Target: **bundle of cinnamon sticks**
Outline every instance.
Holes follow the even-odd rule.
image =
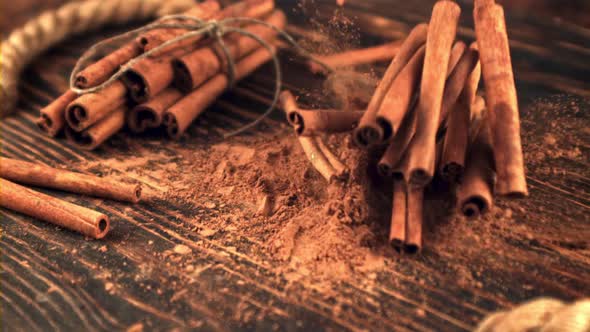
[[[401,44],[375,91],[365,111],[305,110],[298,107],[293,96],[287,92],[282,94],[281,104],[300,139],[304,136],[311,143],[303,144],[305,150],[314,154],[316,168],[329,180],[336,174],[334,163],[317,142],[317,134],[350,131],[357,146],[367,149],[386,148],[378,166],[378,171],[382,177],[392,182],[394,192],[390,234],[390,243],[398,249],[413,253],[423,248],[422,231],[425,190],[436,176],[447,182],[456,198],[458,210],[467,217],[475,217],[488,211],[492,205],[494,196],[523,197],[528,194],[527,190],[520,136],[519,114],[503,8],[492,0],[475,0],[474,18],[477,41],[469,45],[455,39],[461,10],[457,2],[441,0],[434,5],[430,22],[417,25]],[[478,92],[481,77],[485,82],[485,91]]]
[[[151,56],[139,60],[118,80],[99,91],[78,96],[74,91],[68,91],[40,111],[38,127],[53,138],[63,132],[69,141],[84,149],[93,150],[125,127],[135,133],[140,133],[152,128],[164,127],[168,135],[175,139],[180,138],[194,120],[223,93],[229,83],[227,54],[235,63],[233,80],[241,80],[274,56],[253,38],[237,33],[229,33],[222,38],[228,54],[213,40],[203,35],[189,38],[168,46]],[[163,28],[148,31],[87,67],[75,76],[76,88],[85,89],[97,86],[107,81],[119,68],[140,55],[184,34],[186,30],[174,28]],[[255,18],[282,29],[287,22],[283,12],[275,9],[274,0],[244,0],[222,8],[217,0],[206,0],[197,4],[183,15],[205,20],[219,20],[238,17]],[[269,43],[273,43],[278,32],[259,23],[239,27]]]
[[[9,158],[0,157],[0,206],[17,212],[43,220],[97,239],[103,238],[110,230],[110,221],[107,215],[28,188],[22,185],[49,188],[79,194],[131,203],[136,203],[140,201],[143,189],[137,184],[127,184],[121,181],[73,172]]]

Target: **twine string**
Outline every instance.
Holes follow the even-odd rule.
[[[282,84],[282,74],[280,61],[274,50],[273,46],[259,36],[244,29],[232,25],[239,24],[255,24],[262,25],[273,30],[293,47],[295,51],[304,57],[319,64],[328,72],[333,72],[332,68],[314,56],[299,45],[292,36],[282,29],[269,23],[258,19],[239,17],[205,21],[197,18],[181,14],[165,16],[155,22],[102,41],[90,47],[78,60],[70,76],[70,89],[79,95],[98,92],[102,90],[120,78],[138,62],[154,55],[172,45],[180,43],[185,40],[205,35],[213,39],[220,46],[226,65],[226,74],[228,78],[228,88],[234,87],[236,75],[235,60],[231,57],[229,48],[222,38],[229,33],[236,33],[253,39],[269,52],[274,65],[275,77],[275,89],[273,99],[270,105],[258,118],[238,129],[224,135],[224,139],[241,133],[257,125],[263,120],[270,115],[278,103]],[[143,33],[157,29],[179,29],[188,30],[184,34],[169,40],[154,48],[130,60],[104,82],[96,86],[85,89],[76,88],[75,83],[77,74],[98,54],[113,46],[129,40]],[[166,23],[172,20],[181,22]]]

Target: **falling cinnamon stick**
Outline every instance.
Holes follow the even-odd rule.
[[[398,52],[402,42],[398,40],[372,47],[367,48],[350,50],[334,54],[319,56],[314,56],[323,63],[334,69],[355,66],[365,64],[369,64],[382,61],[390,61],[395,57]],[[309,61],[308,66],[311,72],[316,74],[321,73],[325,73],[325,68],[314,61]]]
[[[109,138],[122,129],[125,123],[125,113],[127,109],[125,106],[122,106],[112,112],[84,131],[78,132],[66,126],[65,134],[66,132],[66,138],[72,143],[85,150],[94,150]]]
[[[178,139],[186,130],[191,123],[225,90],[229,82],[228,77],[224,74],[218,74],[212,78],[198,89],[187,95],[167,110],[164,115],[164,123],[171,138]],[[245,57],[236,64],[235,79],[240,80],[255,70],[261,65],[270,60],[272,56],[267,49],[261,49]]]
[[[405,166],[403,167],[399,164],[411,141],[415,133],[416,121],[416,106],[413,106],[405,115],[399,127],[398,132],[395,133],[392,140],[378,164],[378,168],[379,174],[385,177],[398,176],[404,179]],[[457,42],[453,47],[449,61],[449,67],[448,67],[445,79],[449,78],[462,56],[466,46],[463,43]],[[443,104],[451,104],[443,99]]]
[[[150,128],[156,128],[161,126],[164,112],[170,107],[183,97],[182,93],[176,89],[172,88],[168,88],[149,101],[145,103],[136,106],[128,113],[127,122],[128,127],[135,133],[140,133],[145,131]]]
[[[420,81],[425,53],[425,47],[421,46],[408,63],[395,79],[391,85],[388,92],[384,98],[377,114],[377,123],[381,128],[380,132],[384,134],[379,141],[382,142],[390,140],[398,130],[404,117],[411,107]]]
[[[383,77],[377,87],[370,101],[366,111],[353,135],[353,139],[358,146],[367,147],[374,144],[379,141],[382,136],[381,129],[376,120],[378,111],[387,92],[392,83],[400,72],[420,47],[426,42],[428,29],[428,24],[418,24],[410,33],[400,47],[399,51],[387,69]]]
[[[475,30],[481,59],[482,73],[486,89],[486,100],[488,109],[490,113],[490,121],[497,174],[496,192],[500,195],[516,197],[522,197],[528,194],[525,175],[520,133],[520,125],[518,103],[511,61],[509,45],[503,8],[492,1],[475,0],[474,12]]]
[[[127,202],[136,203],[140,200],[141,194],[141,186],[137,184],[126,184],[121,182],[99,177],[58,169],[51,167],[4,157],[0,157],[0,177],[18,183],[60,190],[75,193]]]
[[[165,42],[181,35],[187,32],[187,30],[170,28],[163,28],[161,29],[156,29],[145,32],[136,39],[136,44],[138,45],[146,52],[161,45]],[[205,20],[211,19],[215,15],[218,13],[221,7],[218,1],[214,0],[206,0],[198,4],[183,13],[183,15],[198,19]],[[171,21],[167,21],[164,23],[178,23],[181,21],[175,20]]]
[[[411,182],[419,186],[424,186],[433,178],[435,168],[436,146],[436,134],[438,129],[445,84],[445,76],[439,73],[447,72],[452,45],[455,38],[460,12],[460,8],[455,2],[443,0],[437,2],[434,6],[429,27],[419,101],[417,107],[417,117],[415,134],[408,148],[409,161],[408,166]]]
[[[352,111],[330,110],[309,110],[295,109],[297,110],[292,110],[287,113],[288,120],[294,127],[296,134],[304,136],[313,136],[322,133],[336,133],[347,132],[353,130],[364,113],[364,111]]]
[[[390,244],[397,250],[400,251],[403,249],[406,238],[406,224],[407,194],[404,181],[402,180],[393,180],[393,201],[391,222],[389,240]]]
[[[68,229],[76,231],[90,237],[97,239],[103,238],[108,233],[110,224],[108,216],[96,211],[64,201],[59,199],[24,187],[7,180],[0,178],[0,206],[41,220],[55,224]]]
[[[476,218],[480,215],[489,211],[493,204],[493,193],[495,172],[494,169],[494,154],[491,142],[489,122],[485,120],[479,131],[475,139],[469,148],[466,164],[465,172],[461,183],[457,189],[457,201],[458,207],[462,214],[469,218]]]
[[[68,105],[75,100],[79,96],[74,92],[69,90],[63,94],[48,105],[40,110],[40,117],[36,122],[40,129],[48,135],[54,137],[58,135],[63,128],[65,123],[64,114]]]
[[[118,70],[120,66],[141,54],[141,49],[135,42],[131,42],[90,65],[78,73],[75,77],[75,85],[77,88],[84,89],[96,86],[103,83],[113,74]]]
[[[196,88],[208,79],[223,70],[227,62],[219,44],[215,43],[211,46],[198,49],[173,60],[174,74],[175,78],[174,85],[182,91],[187,93]],[[260,43],[248,36],[233,34],[223,39],[225,43],[230,57],[236,61],[244,56],[260,47]],[[262,25],[255,24],[244,29],[269,43],[276,37],[277,31]],[[285,27],[286,21],[285,15],[281,10],[276,10],[264,21],[267,23],[281,29]]]
[[[116,81],[112,84],[108,85],[105,89],[98,92],[85,94],[79,97],[68,106],[65,113],[66,120],[71,130],[79,132],[88,128],[105,117],[117,108],[124,104],[127,89],[121,81]]]
[[[478,58],[477,52],[469,49],[463,56],[456,69],[447,83],[445,90],[445,98],[442,100],[449,99],[448,94],[455,94],[454,89],[458,90],[453,83],[463,82],[463,86],[462,90],[459,94],[453,107],[448,112],[443,105],[443,113],[450,112],[446,133],[444,140],[444,145],[440,167],[441,176],[447,181],[451,183],[455,183],[459,181],[463,171],[468,142],[468,138],[470,123],[470,114],[471,106],[475,98],[475,94],[479,83]],[[440,118],[447,117],[444,113]],[[464,74],[470,71],[470,74]]]
[[[407,194],[407,237],[404,246],[404,251],[411,254],[419,252],[422,247],[422,237],[424,201],[424,188],[422,187],[407,186],[408,193]]]

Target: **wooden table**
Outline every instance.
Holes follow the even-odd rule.
[[[330,294],[307,288],[306,284],[290,283],[276,269],[276,264],[257,249],[257,240],[245,237],[205,237],[192,231],[195,215],[193,207],[175,201],[133,206],[51,192],[56,195],[110,214],[115,228],[104,241],[89,241],[76,234],[7,210],[1,210],[1,259],[0,290],[3,326],[15,330],[140,330],[193,330],[393,330],[456,331],[472,329],[485,315],[538,296],[553,296],[567,301],[590,295],[590,117],[588,113],[590,93],[590,30],[566,22],[542,20],[532,16],[507,15],[520,104],[530,197],[518,202],[498,201],[503,215],[473,223],[473,230],[485,230],[502,248],[487,245],[475,234],[458,234],[449,223],[438,225],[430,232],[473,248],[469,255],[454,255],[430,247],[419,257],[389,256],[370,287],[346,282],[334,286]],[[66,77],[82,50],[99,36],[78,37],[47,53],[22,74],[20,113],[1,122],[2,155],[53,165],[73,164],[134,156],[133,146],[124,146],[125,133],[96,152],[83,152],[63,141],[45,138],[34,125],[38,110],[67,87]],[[362,29],[367,44],[384,38],[398,38],[415,24],[428,20],[433,1],[371,0],[346,1],[346,10]],[[272,67],[265,66],[239,86],[263,97],[270,96]],[[296,63],[285,67],[286,85],[295,90],[319,85],[322,79],[301,75],[302,67]],[[180,244],[188,246],[193,253],[188,260],[197,272],[187,273],[184,268],[159,254]],[[474,40],[470,2],[465,0],[459,36],[467,41]],[[154,137],[134,142],[148,149],[174,152],[174,143]],[[334,1],[318,1],[321,13],[331,13]],[[205,118],[210,126],[221,126],[217,118]],[[293,14],[291,24],[302,24],[302,18]],[[284,9],[292,6],[291,1],[278,1]],[[165,162],[154,161],[158,167],[166,167]],[[227,102],[238,103],[229,95]]]

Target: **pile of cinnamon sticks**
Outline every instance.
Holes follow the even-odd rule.
[[[119,180],[115,180],[58,169],[46,166],[8,158],[0,157],[0,206],[38,219],[43,220],[97,239],[103,238],[110,230],[110,221],[107,215],[25,187],[19,184],[60,190],[78,194],[132,203],[136,203],[140,201],[143,189],[137,184],[127,184]]]
[[[52,137],[64,132],[68,140],[79,147],[90,150],[94,149],[126,126],[134,133],[140,133],[152,128],[164,127],[170,138],[179,138],[199,115],[222,94],[229,84],[227,72],[227,59],[219,44],[204,36],[197,36],[168,46],[154,55],[138,61],[121,78],[100,91],[79,96],[73,91],[68,91],[40,111],[38,127]],[[153,49],[185,33],[183,29],[162,28],[148,31],[79,72],[75,78],[76,88],[85,89],[102,84],[122,66],[143,53]],[[222,8],[216,0],[207,0],[197,4],[183,15],[205,20],[221,20],[235,17],[256,18],[282,29],[287,22],[283,12],[275,9],[274,0],[244,0]],[[240,80],[271,59],[272,54],[255,40],[250,37],[235,33],[229,33],[222,38],[235,65],[235,80]],[[252,24],[240,27],[270,43],[276,38],[276,31],[262,25]]]
[[[434,6],[430,22],[416,26],[401,45],[379,84],[365,111],[305,110],[298,107],[293,96],[287,92],[282,93],[281,104],[300,139],[305,136],[304,149],[314,155],[312,162],[328,180],[338,174],[337,163],[316,140],[319,133],[352,132],[353,139],[359,147],[369,149],[381,147],[386,150],[378,164],[379,175],[392,181],[394,193],[390,237],[393,246],[407,252],[418,252],[422,246],[424,191],[436,176],[450,184],[460,212],[468,217],[475,217],[489,210],[493,203],[493,196],[523,197],[527,195],[527,189],[521,145],[518,106],[503,8],[492,0],[475,0],[474,18],[477,41],[469,46],[455,38],[461,10],[457,3],[447,0],[440,0]],[[482,76],[485,86],[485,95],[477,92]]]

